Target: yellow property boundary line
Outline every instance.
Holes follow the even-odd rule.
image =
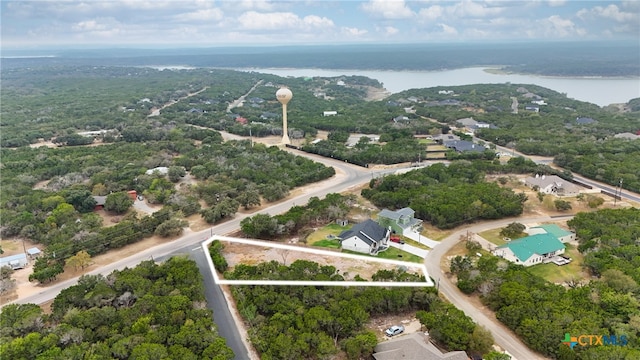
[[[294,246],[273,242],[245,239],[214,235],[201,244],[205,254],[216,284],[223,285],[270,285],[299,286],[341,286],[345,287],[352,286],[364,287],[365,286],[388,287],[433,287],[434,283],[429,276],[425,265],[408,262],[385,259],[380,259],[351,254],[342,253],[307,247]],[[303,252],[319,255],[348,258],[356,260],[389,264],[410,268],[414,268],[420,271],[424,274],[426,282],[395,282],[373,281],[308,281],[286,280],[230,280],[220,279],[215,268],[211,257],[208,250],[209,245],[215,240],[226,241],[230,242],[256,246]]]

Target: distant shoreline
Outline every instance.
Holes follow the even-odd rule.
[[[552,75],[548,75],[533,73],[522,72],[508,71],[501,67],[492,67],[481,66],[485,72],[490,74],[497,75],[516,75],[533,76],[545,78],[562,79],[584,79],[588,80],[591,79],[596,80],[600,79],[623,80],[630,80],[639,79],[640,81],[640,76],[580,76],[578,75],[574,76]]]

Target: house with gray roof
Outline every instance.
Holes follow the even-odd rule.
[[[588,117],[577,117],[576,119],[576,123],[582,125],[588,125],[597,122],[595,119]]]
[[[374,350],[373,358],[376,360],[467,360],[470,359],[464,351],[455,351],[444,353],[428,341],[428,337],[420,333],[413,333],[378,343]]]
[[[391,231],[388,229],[381,226],[373,220],[369,219],[361,223],[355,225],[350,229],[344,231],[337,236],[341,242],[341,248],[348,250],[373,255],[377,255],[380,251],[384,251],[389,247],[389,243]]]
[[[260,115],[260,119],[266,120],[271,119],[275,119],[279,117],[280,115],[276,113],[270,112],[264,112]]]
[[[460,124],[460,125],[469,127],[475,125],[479,123],[471,117],[468,118],[463,118],[456,120],[456,123]]]
[[[433,136],[433,140],[440,144],[442,144],[446,141],[453,141],[460,140],[460,137],[456,135],[452,134],[439,134]]]
[[[483,152],[487,149],[483,146],[469,141],[463,140],[455,140],[453,141],[444,141],[443,144],[447,148],[455,150],[457,152]]]
[[[546,233],[541,233],[514,240],[499,246],[492,253],[518,265],[529,266],[549,262],[554,258],[564,253],[565,249],[565,245],[553,235]]]
[[[539,191],[545,194],[551,194],[559,196],[574,196],[580,193],[580,187],[555,175],[542,175],[536,174],[535,177],[527,177],[524,182],[526,186],[533,188],[537,187]]]
[[[422,224],[422,220],[414,218],[415,211],[409,207],[407,207],[394,211],[384,209],[377,214],[377,223],[384,228],[390,228],[393,233],[404,235],[406,231],[416,231]]]

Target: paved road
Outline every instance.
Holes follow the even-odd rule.
[[[250,345],[244,342],[249,341],[241,335],[235,319],[229,308],[229,305],[221,287],[214,283],[214,279],[202,246],[187,246],[174,252],[166,258],[177,255],[182,254],[186,255],[195,261],[202,275],[205,288],[205,295],[208,308],[212,310],[214,315],[216,325],[219,335],[226,339],[226,343],[233,351],[235,355],[234,359],[241,360],[253,359],[248,350]],[[164,258],[156,259],[160,261],[166,260]]]
[[[456,244],[460,241],[460,236],[470,232],[476,233],[495,228],[505,226],[513,221],[517,221],[524,224],[563,220],[569,219],[573,216],[551,218],[547,216],[526,219],[516,218],[505,219],[469,226],[457,231],[441,241],[439,245],[430,251],[425,261],[428,272],[438,286],[440,291],[450,302],[479,324],[490,330],[496,343],[513,356],[514,360],[523,360],[546,359],[545,357],[531,350],[516,337],[512,331],[502,324],[493,316],[489,317],[477,310],[473,304],[467,301],[467,296],[458,290],[456,286],[444,274],[440,265],[442,257]]]
[[[215,284],[207,266],[202,264],[204,254],[197,253],[201,243],[213,234],[227,234],[237,230],[241,220],[250,215],[240,215],[231,220],[208,229],[197,232],[187,231],[185,235],[178,239],[143,251],[90,272],[91,275],[101,274],[106,276],[115,270],[134,267],[142,261],[151,259],[160,260],[178,254],[189,254],[198,263],[205,278],[206,293],[208,305],[214,312],[214,318],[219,330],[220,335],[224,337],[238,359],[250,359],[243,337],[239,335],[235,320],[229,310],[227,302],[219,286]],[[283,201],[261,211],[263,213],[274,215],[285,212],[296,204],[306,204],[312,196],[323,198],[329,193],[337,193],[369,181],[371,177],[386,173],[394,172],[396,170],[372,170],[309,154],[310,158],[336,169],[337,175],[332,178],[316,184],[313,189],[302,195]],[[38,293],[10,303],[31,303],[40,304],[51,300],[63,289],[77,284],[78,277],[47,287]]]
[[[541,358],[541,356],[532,352],[524,345],[507,329],[494,318],[490,319],[474,309],[449,281],[443,276],[439,266],[441,256],[458,241],[460,235],[467,230],[466,228],[455,233],[443,241],[427,254],[426,263],[429,273],[440,285],[440,290],[456,306],[461,309],[476,321],[492,331],[497,344],[513,354],[516,359],[525,360]],[[314,189],[294,198],[283,201],[261,211],[271,215],[283,213],[296,204],[306,204],[311,197],[323,197],[330,193],[337,193],[367,182],[372,177],[403,170],[394,169],[376,170],[362,168],[331,159],[288,149],[288,150],[335,168],[338,175],[315,185]],[[201,232],[189,232],[179,239],[148,249],[130,257],[123,259],[89,273],[107,275],[117,269],[136,266],[139,262],[149,259],[156,259],[182,252],[189,247],[195,248],[212,234],[226,234],[238,229],[240,221],[250,215],[240,215],[231,220]],[[216,307],[220,306],[227,307],[226,300],[221,294],[219,287],[211,282],[206,286],[211,287],[207,299],[213,299],[210,306],[215,309],[215,322],[226,328],[233,328],[234,321],[229,312]],[[14,302],[19,303],[44,303],[54,298],[62,289],[77,284],[78,277],[51,286],[36,294]],[[246,348],[237,344],[238,334],[221,332],[236,354],[246,354]],[[509,219],[469,228],[473,232],[483,231],[482,227],[493,228],[506,225],[516,219]],[[559,219],[546,217],[526,220],[517,219],[520,222],[534,221],[539,222]],[[632,194],[637,198],[638,194]]]
[[[246,97],[257,88],[257,86],[261,84],[264,80],[260,80],[244,95],[243,95],[229,104],[226,111],[229,112],[234,108],[242,106],[244,102]]]

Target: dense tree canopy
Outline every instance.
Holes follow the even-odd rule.
[[[484,182],[485,173],[468,161],[457,161],[449,165],[437,164],[400,175],[388,175],[383,178],[371,180],[369,189],[364,189],[361,194],[379,207],[397,209],[409,206],[416,212],[416,217],[430,222],[439,228],[450,228],[465,223],[481,219],[496,219],[504,217],[521,215],[523,209],[523,205],[527,198],[524,194],[517,194],[509,189],[503,188],[495,183]]]
[[[464,350],[478,354],[490,351],[483,345],[478,346],[472,344],[493,344],[490,334],[474,334],[477,327],[471,319],[442,301],[434,288],[420,287],[403,288],[283,286],[234,286],[232,290],[240,312],[248,325],[250,339],[263,359],[329,359],[342,349],[349,359],[367,358],[371,354],[376,343],[376,334],[364,329],[364,325],[370,318],[380,314],[397,314],[418,310],[428,316],[436,313],[439,321],[424,321],[431,333],[440,334],[433,339],[449,350]],[[240,279],[304,280],[343,281],[348,274],[341,274],[332,266],[321,266],[316,263],[298,259],[287,267],[275,261],[254,265],[237,265],[233,270],[225,272],[225,278]],[[382,270],[373,275],[375,281],[422,281],[421,277],[399,270]]]
[[[206,309],[202,278],[194,262],[180,258],[171,258],[161,266],[147,260],[135,268],[114,272],[106,277],[90,275],[82,276],[77,285],[64,289],[54,300],[50,315],[34,304],[6,305],[0,315],[0,352],[3,358],[24,359],[82,359],[87,357],[103,359],[200,359],[222,360],[235,358],[232,351],[218,335],[213,322],[211,311]]]
[[[531,348],[553,358],[566,359],[640,358],[640,266],[638,252],[638,240],[640,232],[640,209],[629,208],[577,214],[568,224],[574,229],[581,244],[579,248],[585,255],[584,262],[594,276],[591,280],[583,279],[566,287],[559,284],[552,284],[531,273],[528,269],[493,256],[471,257],[458,257],[452,260],[451,270],[457,277],[457,285],[464,293],[477,293],[485,304],[495,311],[497,318],[515,332]],[[578,334],[613,335],[619,340],[623,335],[628,343],[624,346],[576,346],[572,352],[560,340],[565,333]]]

